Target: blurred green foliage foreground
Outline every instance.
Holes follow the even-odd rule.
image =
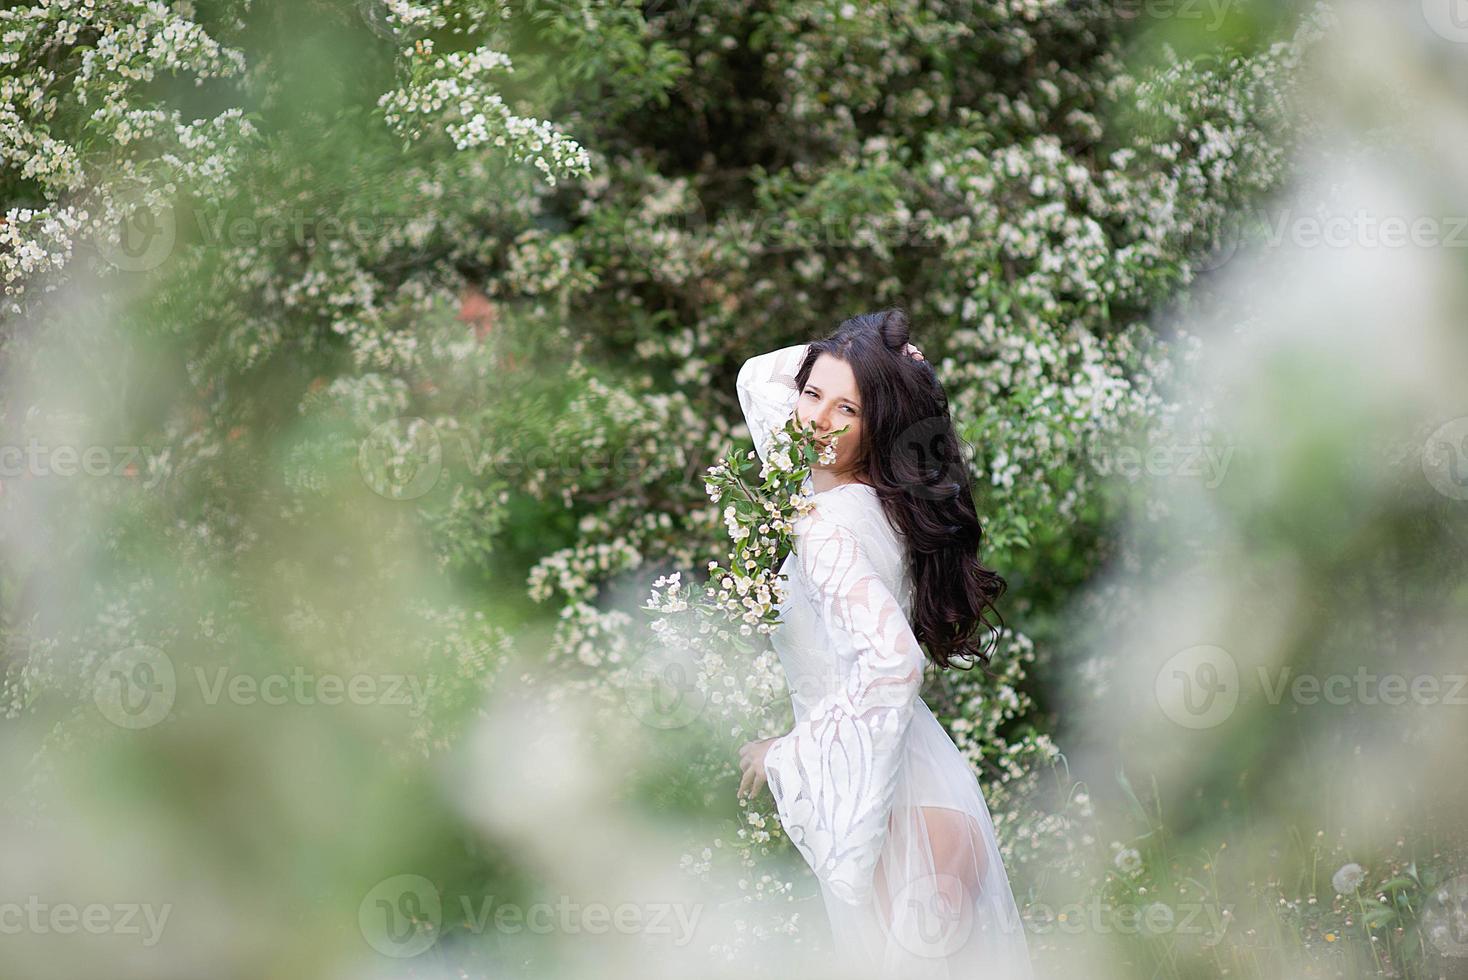
[[[41,0],[0,5],[0,371],[0,713],[0,975],[22,977],[825,975],[818,896],[767,806],[738,807],[730,716],[777,724],[781,690],[702,691],[646,665],[644,599],[655,578],[727,557],[728,541],[701,475],[729,446],[747,446],[732,382],[745,357],[824,334],[851,314],[900,304],[948,390],[987,528],[986,560],[1011,582],[994,672],[934,675],[925,694],[982,780],[1042,975],[1101,977],[1462,976],[1468,967],[1468,863],[1463,848],[1468,432],[1464,366],[1468,34],[1445,4],[938,2],[476,0]]]

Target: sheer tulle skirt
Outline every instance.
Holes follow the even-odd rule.
[[[1033,980],[1023,926],[996,844],[991,818],[978,783],[962,755],[923,701],[919,701],[913,717],[885,841],[876,872],[874,898],[859,907],[844,903],[822,885],[835,950],[855,977],[913,980]]]

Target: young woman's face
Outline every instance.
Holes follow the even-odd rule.
[[[855,459],[860,442],[862,421],[861,401],[854,375],[848,363],[823,352],[815,361],[805,386],[796,400],[796,417],[799,422],[810,424],[819,435],[826,435],[842,428],[848,428],[838,438],[836,461],[828,469],[837,473],[847,473]]]

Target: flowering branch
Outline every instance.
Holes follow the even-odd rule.
[[[757,456],[752,450],[741,456],[729,454],[707,470],[705,492],[721,508],[732,545],[725,567],[717,561],[708,562],[708,583],[689,587],[685,594],[680,572],[658,580],[644,608],[663,613],[692,611],[701,619],[736,623],[739,636],[771,632],[779,622],[778,607],[785,599],[783,577],[777,570],[791,547],[795,521],[809,511],[813,498],[802,487],[816,460],[828,464],[835,459],[836,438],[823,448],[815,441],[813,429],[796,422],[793,417],[771,433],[770,448],[756,478],[752,474]],[[665,618],[652,624],[657,633],[671,629]]]

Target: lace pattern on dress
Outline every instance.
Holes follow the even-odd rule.
[[[787,834],[815,872],[844,901],[856,905],[870,900],[873,875],[885,838],[907,732],[923,677],[924,655],[897,600],[864,552],[854,532],[820,511],[821,504],[797,526],[797,568],[821,612],[843,681],[834,692],[818,701],[807,718],[772,743],[765,761],[767,780]]]

